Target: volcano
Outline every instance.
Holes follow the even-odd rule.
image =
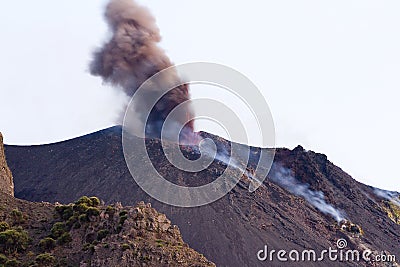
[[[122,149],[122,128],[117,126],[77,138],[53,144],[33,146],[20,146],[6,145],[5,150],[8,163],[14,178],[15,196],[23,200],[69,203],[84,195],[96,196],[108,203],[120,202],[124,205],[133,205],[141,201],[149,203],[160,212],[165,213],[172,223],[178,226],[185,242],[219,266],[283,266],[282,262],[268,262],[258,260],[257,253],[267,245],[269,249],[299,250],[310,249],[320,251],[336,246],[336,241],[344,238],[347,242],[347,248],[361,250],[366,249],[400,258],[400,213],[397,205],[399,193],[380,190],[356,181],[349,175],[329,161],[325,155],[305,150],[300,146],[293,149],[280,148],[276,150],[274,165],[287,169],[295,183],[281,182],[283,178],[271,172],[261,186],[254,192],[249,191],[250,178],[244,175],[230,192],[220,199],[208,205],[192,208],[180,208],[161,203],[147,195],[135,182],[127,168]],[[194,186],[206,184],[214,180],[227,167],[223,162],[215,161],[205,170],[190,176],[185,172],[172,168],[161,152],[159,140],[155,139],[147,139],[147,147],[150,155],[155,159],[154,166],[173,183]],[[363,266],[380,265],[375,262],[339,262],[325,261],[324,266]],[[257,164],[260,148],[251,147],[249,168]],[[218,147],[229,148],[230,143],[222,138],[203,133],[214,140]],[[322,266],[319,262],[286,263],[290,266]],[[197,156],[188,148],[182,148],[188,158]],[[337,211],[342,215],[335,218],[332,212],[325,212],[325,209]]]

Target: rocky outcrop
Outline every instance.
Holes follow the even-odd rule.
[[[14,196],[14,187],[12,174],[7,164],[5,157],[3,142],[3,137],[1,133],[0,134],[0,191],[1,191],[12,196]]]
[[[183,240],[179,230],[165,215],[158,212],[148,204],[141,202],[133,206],[123,206],[119,203],[103,206],[97,197],[82,197],[73,203],[63,205],[59,203],[51,204],[46,202],[36,203],[21,200],[0,192],[0,266],[67,266],[98,267],[163,266],[183,266],[212,267],[216,265],[206,259],[203,255],[190,248]]]
[[[212,262],[208,261],[205,257],[192,249],[184,242],[177,226],[171,224],[170,220],[163,214],[159,213],[148,204],[141,202],[133,207],[123,207],[120,205],[113,205],[114,211],[110,212],[105,211],[100,214],[100,217],[107,221],[113,221],[112,217],[114,216],[115,225],[119,221],[124,220],[120,232],[116,234],[111,234],[107,236],[98,244],[93,248],[93,253],[90,263],[92,267],[113,266],[139,266],[143,265],[148,266],[215,266]]]

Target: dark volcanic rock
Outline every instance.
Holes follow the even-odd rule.
[[[337,238],[347,238],[349,248],[359,249],[368,248],[378,251],[386,251],[400,257],[400,226],[390,219],[381,204],[382,200],[373,194],[373,189],[356,181],[329,161],[325,155],[307,151],[300,147],[293,150],[279,148],[276,153],[276,163],[291,170],[298,181],[309,185],[310,190],[324,192],[326,202],[345,213],[347,219],[362,230],[363,234],[346,231],[331,217],[322,213],[302,198],[292,194],[269,179],[255,192],[248,192],[248,180],[244,176],[232,191],[224,197],[209,205],[193,208],[177,208],[159,202],[151,198],[137,186],[127,169],[121,146],[121,127],[115,127],[78,138],[54,144],[24,147],[14,146],[5,146],[10,168],[14,172],[15,193],[17,197],[33,201],[56,201],[68,203],[83,195],[96,195],[108,203],[121,202],[126,205],[131,205],[140,201],[150,202],[152,206],[169,217],[173,223],[179,226],[184,240],[192,247],[220,266],[282,266],[279,262],[259,262],[255,254],[267,244],[270,249],[301,250],[310,248],[319,251],[336,246]],[[159,159],[158,165],[171,181],[192,185],[215,179],[215,172],[211,170],[197,173],[195,179],[187,178],[184,173],[172,169],[166,161]],[[156,155],[160,153],[156,141],[150,140],[150,152]],[[322,266],[317,262],[297,262],[292,266]],[[341,265],[356,266],[368,266],[365,262],[342,262]],[[252,148],[251,166],[257,163],[257,148]],[[215,162],[212,169],[216,168],[221,173],[225,166]],[[338,262],[325,261],[323,266],[338,266]],[[219,146],[229,147],[229,143],[219,138]]]

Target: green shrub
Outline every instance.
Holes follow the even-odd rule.
[[[24,251],[29,242],[29,237],[27,232],[22,230],[18,231],[13,229],[9,229],[0,233],[0,243],[3,252],[6,251],[10,253],[16,251]]]
[[[79,229],[81,227],[81,223],[80,222],[76,222],[73,226],[74,229]]]
[[[13,221],[15,224],[19,224],[24,222],[24,217],[22,212],[17,209],[13,209],[11,212],[11,216],[13,220]]]
[[[109,234],[109,231],[104,229],[103,230],[99,230],[97,234],[97,240],[101,241],[103,239]]]
[[[69,232],[64,232],[58,239],[58,241],[57,239],[58,244],[63,245],[68,243],[72,241],[72,238]]]
[[[56,242],[53,238],[49,237],[47,237],[39,241],[39,247],[44,251],[50,250],[54,248],[56,246]]]
[[[92,197],[82,196],[82,197],[78,199],[75,203],[75,205],[78,205],[83,204],[90,207],[95,207],[100,205],[100,199],[94,196]]]
[[[43,253],[45,254],[41,254],[36,257],[35,262],[40,266],[54,266],[54,264],[56,261],[56,260],[54,256],[48,253]]]
[[[12,216],[18,217],[22,217],[23,216],[22,212],[17,209],[13,209],[11,212]]]
[[[67,231],[65,223],[61,222],[56,222],[51,229],[51,231],[52,237],[57,238],[58,238]]]
[[[78,220],[77,216],[73,215],[75,216],[71,216],[66,222],[66,226],[69,228],[72,228],[74,225]]]
[[[74,215],[74,209],[72,205],[66,205],[68,206],[64,206],[64,207],[61,214],[61,218],[63,218],[63,220],[68,220],[70,218]]]
[[[21,262],[15,259],[10,259],[12,260],[8,260],[5,264],[4,266],[7,267],[19,267],[21,266]]]
[[[65,205],[56,205],[55,207],[55,211],[60,214],[62,214],[64,209]]]
[[[0,232],[2,232],[6,230],[10,229],[10,227],[8,223],[4,221],[3,221],[1,222],[0,223]]]
[[[74,210],[81,214],[86,212],[89,208],[89,206],[85,203],[80,203],[73,206]]]
[[[92,216],[99,216],[100,214],[100,212],[98,208],[93,207],[89,207],[86,212],[86,213],[89,217]]]
[[[100,201],[99,198],[95,197],[90,197],[91,205],[93,207],[99,206],[100,205]]]
[[[82,196],[82,197],[78,199],[75,203],[75,205],[84,204],[89,205],[87,206],[91,206],[91,204],[92,202],[90,198],[86,196]]]
[[[80,214],[78,218],[79,222],[84,223],[89,221],[89,219],[87,215],[85,214]]]
[[[56,210],[59,214],[63,220],[67,220],[72,216],[74,212],[73,205],[61,205],[56,207]]]
[[[0,265],[5,264],[8,260],[8,259],[4,254],[0,254]]]

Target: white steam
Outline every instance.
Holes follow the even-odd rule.
[[[294,178],[290,170],[276,164],[274,164],[269,177],[274,182],[290,192],[295,195],[303,197],[304,199],[324,214],[328,214],[332,216],[338,223],[345,219],[345,218],[341,211],[338,210],[331,205],[326,202],[323,192],[319,191],[314,191],[310,189],[308,184],[303,184]]]
[[[218,151],[215,151],[210,142],[201,142],[201,152],[198,147],[194,147],[194,149],[198,151],[198,153],[204,153],[204,155],[210,158],[212,158],[226,165],[229,165],[237,169],[246,176],[251,179],[255,179],[254,178],[251,172],[246,169],[246,165],[243,164],[235,158],[229,153],[225,147],[220,147]]]
[[[399,206],[400,206],[400,193],[392,191],[383,190],[378,188],[374,188],[374,194],[378,196],[379,197],[383,198],[390,201],[395,204]]]

